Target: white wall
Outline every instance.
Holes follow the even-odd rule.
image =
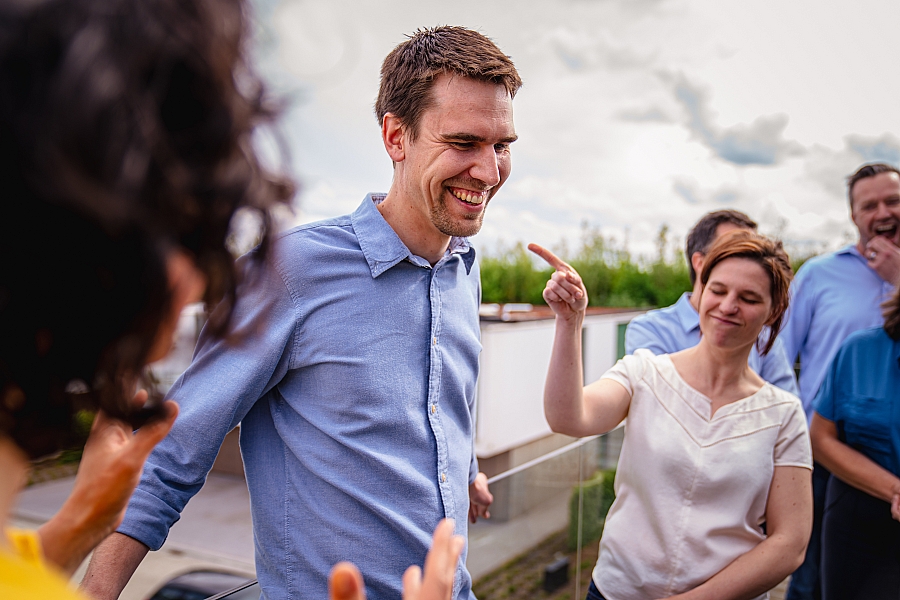
[[[544,417],[543,408],[543,388],[551,351],[554,331],[554,320],[525,322],[483,322],[481,328],[483,350],[481,355],[480,374],[477,390],[477,417],[475,447],[477,457],[490,457],[520,446],[552,433]],[[587,316],[584,325],[585,381],[597,380],[615,362],[617,353],[617,328],[619,323],[626,323],[643,311]]]

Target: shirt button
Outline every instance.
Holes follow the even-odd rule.
[[[436,413],[436,405],[432,405],[431,408],[432,415]]]
[[[437,338],[435,337],[433,337],[433,345],[437,345]]]
[[[442,472],[441,477],[442,482],[446,482],[447,478],[445,473],[443,473]]]

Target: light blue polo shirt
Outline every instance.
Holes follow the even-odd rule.
[[[633,354],[636,349],[647,348],[656,355],[673,353],[696,346],[700,340],[699,314],[690,303],[691,293],[684,293],[676,303],[668,307],[649,311],[633,319],[627,327],[625,337],[626,354]],[[792,368],[780,339],[776,339],[775,343],[768,354],[761,356],[756,347],[751,351],[748,361],[750,367],[766,381],[795,395],[799,392]],[[761,335],[762,340],[768,340],[768,328]]]
[[[801,267],[791,286],[791,301],[781,337],[788,357],[792,360],[799,355],[801,368],[799,378],[800,396],[809,419],[812,414],[812,403],[828,368],[839,347],[850,334],[863,329],[879,327],[883,324],[881,304],[889,298],[894,288],[874,271],[853,244],[843,249],[811,259]]]

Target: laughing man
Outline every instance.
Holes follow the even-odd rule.
[[[793,281],[791,301],[782,335],[790,359],[799,356],[801,368],[799,380],[800,396],[809,420],[814,409],[812,402],[838,349],[849,335],[859,330],[883,326],[881,305],[900,282],[900,171],[893,166],[879,163],[864,165],[848,178],[848,193],[851,217],[858,231],[858,241],[839,250],[813,259],[804,264]],[[804,563],[793,575],[786,599],[791,600],[816,600],[820,599],[819,578],[820,527],[829,472],[816,463],[813,476],[815,518],[812,536]]]
[[[474,400],[479,351],[479,269],[467,237],[479,232],[486,209],[510,173],[510,144],[516,139],[511,102],[522,83],[511,60],[483,35],[457,26],[418,31],[390,53],[383,63],[376,109],[384,145],[394,167],[389,193],[368,195],[353,214],[292,229],[275,241],[272,266],[261,276],[244,280],[233,314],[237,343],[223,343],[202,334],[193,362],[169,393],[182,407],[175,429],[151,457],[120,531],[97,551],[83,585],[99,599],[115,598],[149,549],[159,549],[187,501],[200,489],[226,433],[241,422],[241,444],[251,501],[258,577],[266,599],[327,598],[327,573],[337,561],[349,560],[361,567],[370,600],[395,599],[401,596],[401,575],[408,565],[423,563],[436,524],[445,516],[455,519],[458,533],[465,534],[467,517],[486,516],[492,498],[473,454]],[[452,598],[472,598],[464,552],[456,573]]]

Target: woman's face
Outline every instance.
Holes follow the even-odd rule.
[[[702,292],[700,303],[700,325],[703,336],[716,347],[737,348],[755,343],[763,327],[769,320],[772,310],[771,285],[769,276],[761,265],[747,258],[727,258],[714,267]]]

